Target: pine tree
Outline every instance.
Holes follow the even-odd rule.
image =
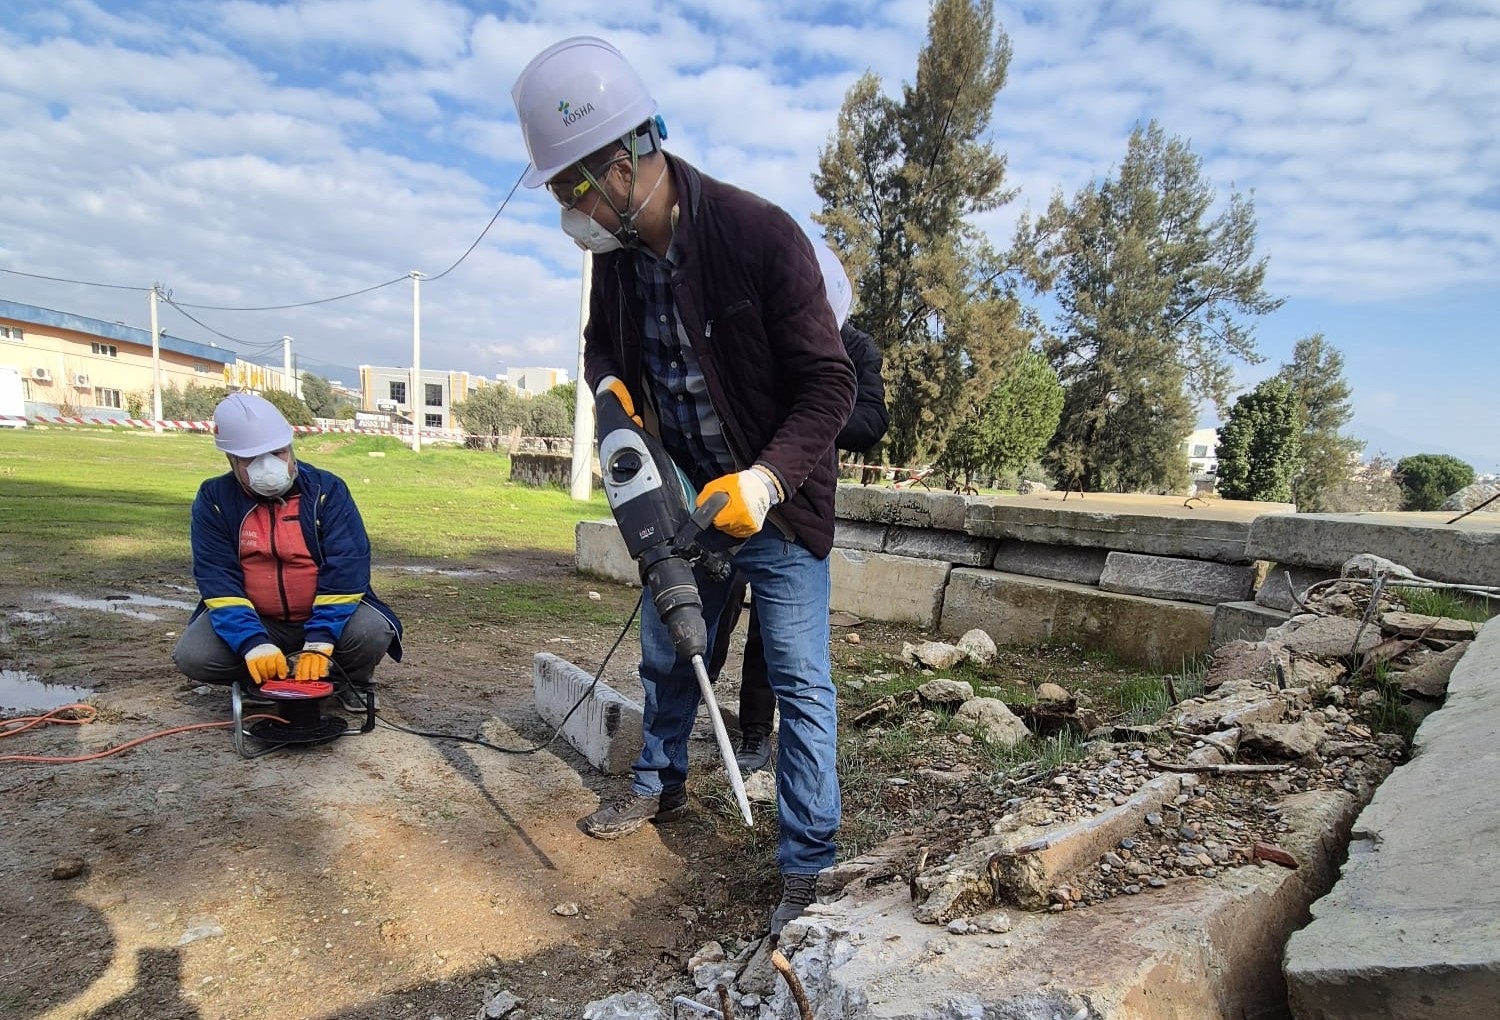
[[[1350,480],[1364,443],[1339,432],[1351,419],[1350,389],[1343,376],[1344,362],[1342,354],[1318,333],[1296,342],[1292,362],[1283,366],[1279,375],[1292,388],[1302,412],[1304,427],[1301,446],[1302,466],[1293,481],[1293,498],[1299,510],[1306,512],[1323,512],[1330,509],[1326,496]]]
[[[1300,445],[1303,426],[1299,404],[1291,387],[1281,378],[1270,378],[1237,399],[1218,435],[1218,493],[1227,499],[1286,502],[1292,499],[1292,480],[1300,468]]]
[[[947,470],[962,474],[967,486],[977,472],[993,475],[1019,470],[1037,458],[1056,430],[1062,408],[1063,392],[1055,374],[1040,353],[1028,352],[980,404],[973,406],[950,433],[938,463]]]
[[[1456,457],[1444,454],[1420,454],[1403,458],[1396,464],[1395,475],[1404,495],[1401,510],[1424,511],[1436,510],[1448,496],[1475,482],[1475,473],[1472,466]]]
[[[1125,159],[1114,177],[1085,186],[1069,204],[1058,195],[1035,225],[1024,217],[1017,233],[1016,261],[1039,290],[1054,290],[1062,313],[1044,348],[1067,392],[1062,421],[1046,461],[1063,487],[1124,490],[1174,488],[1186,482],[1187,466],[1180,444],[1194,425],[1197,400],[1227,401],[1232,359],[1259,362],[1251,332],[1241,317],[1265,314],[1281,304],[1264,292],[1265,259],[1254,259],[1255,223],[1252,201],[1235,191],[1219,215],[1209,217],[1216,196],[1201,174],[1201,162],[1179,138],[1168,138],[1154,121],[1132,132]]]
[[[890,427],[885,440],[886,457],[898,466],[925,463],[937,453],[963,410],[980,403],[1030,343],[1020,304],[1003,280],[1001,259],[965,217],[999,207],[1014,195],[1004,187],[1005,160],[983,139],[1011,56],[1008,38],[995,20],[992,0],[935,0],[930,11],[927,43],[919,54],[915,84],[905,84],[900,101],[882,94],[880,78],[867,72],[846,94],[836,129],[821,153],[814,186],[824,205],[817,219],[848,267],[858,298],[852,321],[874,337],[883,354]]]

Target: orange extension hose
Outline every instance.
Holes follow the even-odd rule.
[[[11,762],[53,764],[67,764],[87,762],[111,756],[152,740],[174,734],[204,729],[227,728],[234,725],[232,719],[220,722],[194,724],[157,731],[101,751],[79,756],[59,757],[32,755],[0,755],[0,762]],[[81,725],[96,721],[99,712],[94,706],[80,703],[58,708],[39,716],[26,716],[0,720],[0,738],[10,737],[43,725]],[[280,717],[268,714],[244,716],[242,722],[257,719],[272,719],[283,723]]]

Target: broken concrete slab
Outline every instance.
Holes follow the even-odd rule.
[[[537,653],[534,658],[533,675],[534,702],[539,715],[550,726],[563,725],[562,736],[594,766],[607,774],[618,775],[629,771],[642,746],[642,711],[641,706],[601,681],[595,687],[593,677],[580,667],[549,653]],[[568,717],[569,713],[582,697],[584,702]]]
[[[957,1020],[961,1018],[1136,1020],[1230,1020],[1284,1015],[1286,988],[1277,964],[1286,937],[1305,916],[1306,907],[1332,880],[1341,838],[1363,800],[1341,790],[1285,797],[1282,814],[1292,827],[1282,844],[1301,864],[1297,869],[1242,867],[1211,881],[1191,880],[1063,913],[1008,913],[1009,930],[995,936],[976,924],[973,934],[956,934],[915,920],[903,884],[889,882],[858,889],[835,902],[816,905],[787,928],[782,940],[820,1020]],[[778,987],[756,1015],[763,1019],[797,1015],[784,987]]]
[[[946,584],[951,565],[946,562],[835,548],[829,557],[832,587],[830,605],[832,609],[850,612],[864,618],[897,623],[910,623],[925,628],[933,627],[939,619]]]
[[[1196,733],[1209,733],[1218,729],[1243,728],[1252,723],[1279,723],[1285,716],[1287,707],[1274,685],[1269,687],[1249,680],[1230,680],[1222,684],[1212,695],[1184,700],[1177,705],[1169,717],[1170,727]]]
[[[1246,722],[1241,731],[1241,746],[1286,758],[1297,759],[1313,753],[1323,736],[1323,728],[1305,719],[1292,723]]]
[[[1210,562],[1204,560],[1113,551],[1109,553],[1099,583],[1102,590],[1213,605],[1224,602],[1248,601],[1253,593],[1255,573],[1254,567]]]
[[[1184,660],[1207,652],[1213,609],[1200,605],[1105,592],[1081,585],[965,567],[953,567],[943,599],[940,632],[954,636],[975,628],[983,629],[998,644],[1075,643],[1086,649],[1108,650],[1123,661],[1153,667],[1176,668]]]
[[[1257,642],[1263,639],[1269,629],[1280,626],[1289,619],[1287,613],[1253,602],[1238,601],[1221,603],[1215,606],[1211,629],[1210,646],[1215,649],[1235,641]]]
[[[1347,862],[1332,893],[1312,905],[1312,922],[1292,937],[1284,958],[1293,1014],[1300,1020],[1348,1020],[1381,1017],[1421,1020],[1493,1016],[1500,997],[1500,885],[1495,882],[1500,814],[1492,791],[1500,784],[1500,757],[1494,740],[1500,713],[1500,626],[1488,624],[1452,673],[1445,706],[1425,719],[1416,734],[1412,759],[1387,779],[1355,823]]]
[[[1109,553],[1106,549],[1091,548],[1006,539],[1000,540],[991,567],[998,571],[1089,585],[1098,585]]]
[[[1181,779],[1174,775],[1161,775],[1146,782],[1125,803],[1060,826],[1019,826],[1015,831],[979,840],[962,849],[952,861],[916,877],[920,901],[913,914],[919,921],[940,924],[996,906],[1013,905],[1029,910],[1046,909],[1049,890],[1070,879],[1145,823],[1146,816],[1172,801],[1181,790]]]
[[[1278,639],[1289,652],[1319,660],[1334,660],[1368,652],[1380,643],[1382,636],[1378,626],[1362,626],[1359,620],[1342,617],[1319,617],[1296,617],[1266,637]]]
[[[1380,617],[1380,623],[1383,629],[1403,637],[1423,637],[1441,641],[1467,641],[1475,637],[1481,624],[1470,621],[1397,611],[1384,613]]]
[[[1442,651],[1424,655],[1410,668],[1393,676],[1404,692],[1432,699],[1442,699],[1446,694],[1451,674],[1470,646],[1471,642],[1462,642]]]
[[[1252,558],[1336,570],[1347,560],[1361,553],[1374,553],[1408,567],[1418,576],[1442,582],[1500,584],[1500,518],[1474,515],[1454,524],[1446,524],[1452,514],[1428,513],[1373,513],[1369,514],[1266,514],[1252,523],[1246,551]]]
[[[1114,509],[1093,512],[1085,498],[1072,509],[1056,504],[1043,506],[975,499],[970,504],[964,529],[972,535],[1053,545],[1068,545],[1162,556],[1177,556],[1231,563],[1250,563],[1245,547],[1251,524],[1239,514],[1221,514],[1209,509],[1200,513],[1155,507],[1126,508],[1106,499],[1099,502]]]

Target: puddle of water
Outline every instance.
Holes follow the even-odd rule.
[[[48,593],[41,596],[44,600],[69,608],[116,612],[146,621],[157,621],[163,618],[159,615],[135,608],[137,606],[176,609],[189,613],[197,603],[192,603],[140,595],[123,595],[109,596],[103,599],[88,599],[65,593]]]
[[[11,613],[11,620],[16,623],[25,624],[35,624],[39,625],[55,623],[57,619],[55,615],[45,612],[35,612],[22,610]]]
[[[95,692],[85,688],[67,685],[42,683],[29,673],[13,670],[0,670],[0,713],[22,714],[45,711],[84,701]]]

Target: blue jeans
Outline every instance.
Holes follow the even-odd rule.
[[[816,558],[803,546],[786,538],[770,523],[736,552],[733,565],[751,584],[758,613],[770,683],[781,713],[776,763],[779,833],[777,863],[784,874],[814,874],[834,863],[841,808],[836,765],[836,698],[830,670],[828,609],[830,593],[829,561]],[[642,605],[642,659],[640,671],[645,693],[643,750],[636,762],[632,792],[646,797],[682,787],[688,774],[688,742],[701,698],[691,663],[679,660],[649,595]],[[697,576],[711,648],[730,584],[712,581],[699,572]]]

